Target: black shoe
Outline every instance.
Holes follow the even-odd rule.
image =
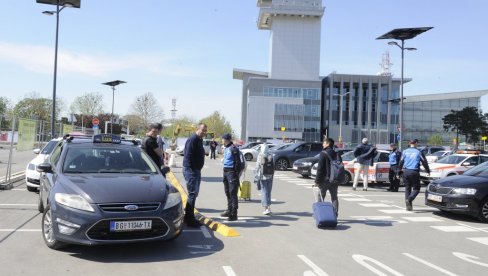
[[[237,215],[230,215],[227,220],[230,221],[237,221],[238,219]]]
[[[409,211],[413,211],[413,207],[411,201],[407,199],[406,202],[406,210]]]
[[[228,218],[230,216],[230,212],[231,211],[227,210],[219,215],[221,216],[219,217]]]
[[[363,191],[367,191],[367,188],[363,188]]]

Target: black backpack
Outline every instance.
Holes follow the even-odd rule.
[[[339,184],[344,182],[345,180],[346,174],[344,166],[342,162],[339,158],[336,158],[336,160],[333,160],[331,156],[325,151],[324,150],[324,154],[329,158],[331,166],[330,169],[329,182],[331,183],[335,183]]]
[[[271,161],[267,158],[269,157],[265,157],[265,161],[263,167],[263,175],[274,175],[275,168],[274,167],[274,163],[271,157]]]

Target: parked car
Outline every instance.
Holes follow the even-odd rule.
[[[256,160],[258,155],[260,152],[263,144],[259,144],[250,149],[245,149],[241,150],[242,153],[247,161],[249,161]],[[269,149],[273,149],[276,145],[272,144],[268,144]]]
[[[466,214],[477,217],[482,221],[488,223],[488,162],[485,162],[468,170],[463,174],[436,180],[429,184],[425,192],[425,204],[432,207],[445,211]]]
[[[243,145],[239,146],[238,146],[240,150],[249,149],[254,147],[258,145],[264,143],[262,142],[249,142]],[[267,142],[265,143],[270,144],[271,144],[273,143]]]
[[[210,142],[213,140],[209,139],[203,139],[203,146],[205,151],[205,155],[209,155],[210,153]],[[219,154],[221,153],[221,147],[220,143],[217,142],[216,153]],[[184,153],[180,154],[183,155],[183,154]],[[184,146],[183,149],[184,151]]]
[[[295,143],[287,143],[283,144],[280,144],[275,147],[269,151],[272,152],[277,151],[285,149],[294,144]]]
[[[289,168],[297,159],[308,157],[312,157],[316,155],[321,152],[323,148],[322,143],[318,142],[301,142],[299,143],[295,143],[284,149],[272,152],[273,157],[275,164],[275,168],[278,170],[285,170]]]
[[[423,181],[431,181],[439,179],[445,177],[449,176],[460,175],[469,169],[474,167],[481,163],[488,161],[488,155],[474,154],[455,154],[447,156],[434,163],[429,164],[430,171],[431,171],[429,176],[425,170],[421,167],[420,176]]]
[[[432,163],[436,162],[443,157],[451,154],[451,151],[447,151],[443,150],[442,151],[438,151],[430,155],[427,155],[426,158],[428,163]]]
[[[46,162],[39,164],[37,168],[42,174],[39,191],[38,209],[42,214],[42,235],[46,245],[53,249],[58,249],[68,244],[94,245],[103,244],[115,244],[146,241],[169,240],[177,238],[181,234],[184,215],[180,193],[163,176],[159,168],[143,150],[133,143],[122,141],[118,136],[109,134],[98,134],[92,138],[70,137],[57,144]]]
[[[320,153],[312,157],[309,157],[296,160],[293,164],[292,171],[301,175],[304,177],[308,177],[312,175],[312,167],[316,164],[318,163]],[[335,150],[338,154],[338,155],[342,157],[345,153],[353,151],[350,149],[335,149]]]
[[[44,162],[49,156],[57,144],[61,142],[62,138],[55,138],[50,141],[41,149],[34,149],[33,152],[38,155],[28,163],[26,167],[25,176],[26,185],[28,191],[34,192],[38,190],[40,182],[40,173],[36,170],[38,165]]]
[[[438,146],[420,146],[422,147],[418,147],[418,148],[425,156],[430,155],[436,152],[440,151],[444,151],[445,149],[444,147]]]

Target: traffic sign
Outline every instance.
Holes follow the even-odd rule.
[[[99,125],[99,119],[97,118],[93,118],[92,123],[94,126],[97,125]]]
[[[286,127],[281,127],[281,131],[283,132],[286,131]]]
[[[486,136],[482,136],[481,140],[486,141],[488,137]]]
[[[93,125],[92,129],[94,130],[98,130],[99,129],[99,125],[97,124],[98,125]]]

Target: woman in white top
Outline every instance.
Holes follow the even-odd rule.
[[[274,164],[272,155],[269,152],[269,148],[267,144],[263,143],[260,148],[261,150],[258,156],[257,161],[257,170],[256,172],[258,181],[259,181],[258,185],[261,187],[262,201],[261,200],[262,205],[265,209],[263,213],[265,215],[271,215],[271,211],[270,207],[271,203],[271,193],[273,181],[274,169]]]

